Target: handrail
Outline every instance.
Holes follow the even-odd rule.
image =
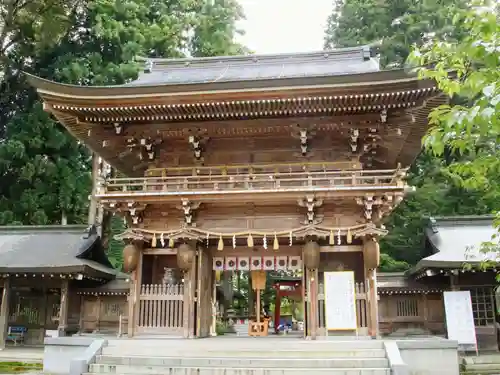
[[[393,170],[367,170],[304,172],[282,173],[268,173],[233,175],[212,175],[182,176],[130,178],[113,178],[105,180],[99,190],[98,195],[131,194],[137,194],[155,192],[178,192],[215,191],[220,192],[277,190],[284,191],[322,188],[323,189],[332,189],[349,186],[362,188],[367,186],[394,187],[403,187],[401,169]]]
[[[257,164],[235,164],[227,165],[205,166],[174,167],[162,168],[151,168],[145,171],[145,176],[150,177],[165,177],[171,173],[188,172],[195,175],[210,174],[217,172],[214,174],[226,174],[235,171],[233,174],[243,174],[250,173],[249,170],[255,170],[270,169],[274,170],[287,169],[292,170],[297,169],[321,168],[325,170],[332,169],[341,170],[361,170],[361,163],[356,160],[351,161],[319,162],[307,162],[279,163]],[[237,172],[242,171],[243,173]]]
[[[307,177],[318,175],[332,175],[332,177],[340,177],[343,175],[350,178],[351,176],[368,177],[379,175],[384,175],[383,178],[390,177],[387,175],[395,176],[398,171],[406,171],[390,169],[388,170],[355,170],[333,171],[300,172],[289,172],[267,173],[250,173],[230,175],[219,174],[207,175],[186,175],[166,176],[144,177],[126,177],[112,178],[105,180],[110,182],[131,181],[150,181],[154,182],[165,181],[169,181],[206,180],[211,181],[215,179],[222,179],[230,181],[236,178],[252,178],[252,180],[261,177],[269,178],[286,177],[298,177],[302,176]]]

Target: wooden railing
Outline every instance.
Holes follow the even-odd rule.
[[[139,323],[137,329],[137,333],[160,334],[182,334],[183,323],[184,285],[173,285],[157,284],[155,285],[142,285],[139,298]]]
[[[194,176],[223,175],[236,175],[262,173],[281,173],[333,171],[346,170],[361,170],[361,164],[355,160],[353,161],[327,162],[287,163],[257,164],[242,164],[226,165],[206,166],[184,167],[158,168],[151,168],[146,171],[145,177],[187,176],[188,175]]]
[[[368,321],[367,310],[367,296],[365,287],[365,283],[355,283],[356,310],[357,318],[358,334],[367,334]],[[318,302],[319,308],[318,325],[323,334],[325,334],[326,320],[325,313],[326,315],[325,305],[324,288],[324,284],[319,284],[318,289]]]
[[[305,192],[365,189],[369,190],[384,189],[398,189],[404,187],[403,177],[404,171],[400,169],[394,170],[373,170],[363,171],[359,170],[341,171],[296,172],[286,173],[271,173],[224,175],[208,175],[160,177],[126,178],[116,178],[105,180],[98,190],[97,197],[102,198],[109,198],[115,196],[135,196],[139,195],[153,196],[191,194],[216,194],[262,192]]]

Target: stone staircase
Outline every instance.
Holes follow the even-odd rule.
[[[485,355],[475,356],[466,357],[462,358],[461,369],[462,374],[473,375],[471,374],[477,375],[500,374],[500,354],[493,354],[489,355]]]
[[[196,340],[150,339],[111,340],[89,369],[89,374],[154,375],[313,375],[387,375],[391,373],[382,341],[372,340],[324,341],[307,341],[294,338],[252,338],[222,337]]]

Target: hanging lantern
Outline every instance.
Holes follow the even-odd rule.
[[[365,240],[363,250],[363,255],[364,259],[365,267],[369,269],[375,269],[379,266],[380,262],[380,249],[378,241],[374,238],[370,238]]]
[[[178,247],[177,252],[177,261],[178,267],[182,270],[187,270],[191,269],[191,267],[194,261],[195,255],[195,249],[191,246],[189,244],[183,243]]]
[[[133,244],[129,244],[124,247],[123,252],[123,267],[124,271],[128,273],[129,272],[135,271],[137,267],[139,258],[139,249]]]
[[[320,248],[317,242],[313,241],[309,241],[304,245],[303,252],[303,258],[304,264],[307,269],[316,269],[319,267],[320,255]]]

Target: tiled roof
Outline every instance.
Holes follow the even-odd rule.
[[[100,239],[96,234],[89,235],[85,226],[24,226],[0,227],[0,273],[7,273],[20,272],[18,273],[59,272],[63,273],[76,272],[84,273],[89,272],[105,277],[115,278],[116,272],[109,263],[101,246]]]
[[[355,47],[335,50],[309,53],[233,56],[180,59],[147,59],[145,72],[140,75],[138,79],[128,84],[128,86],[171,85],[205,83],[279,79],[357,74],[380,71],[378,60],[372,58],[369,47]]]

